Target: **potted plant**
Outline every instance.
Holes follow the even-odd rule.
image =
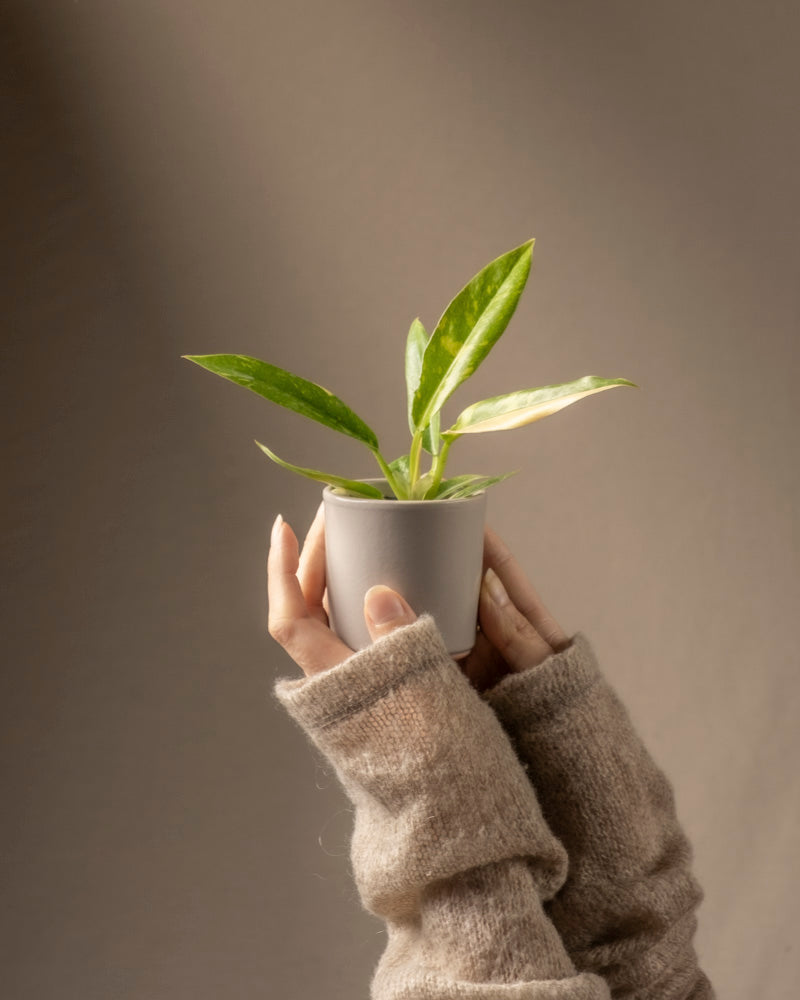
[[[432,613],[453,656],[467,652],[473,643],[481,575],[486,489],[515,473],[445,475],[450,448],[461,437],[523,426],[550,415],[586,396],[618,386],[636,386],[629,379],[586,376],[566,383],[523,389],[470,404],[449,427],[442,426],[442,408],[456,389],[471,376],[506,329],[530,274],[533,238],[489,263],[460,290],[444,311],[430,337],[419,319],[413,320],[406,340],[405,372],[411,440],[408,452],[390,461],[382,454],[375,431],[331,391],[267,362],[249,356],[224,354],[182,356],[215,374],[363,443],[376,461],[382,477],[354,479],[291,464],[258,441],[254,442],[272,461],[300,475],[327,484],[324,490],[328,597],[332,629],[352,648],[364,648],[370,641],[363,618],[363,596],[369,587],[380,582],[400,591],[416,611]]]

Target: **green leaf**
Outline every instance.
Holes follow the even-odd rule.
[[[208,370],[250,390],[271,401],[362,442],[374,451],[378,451],[378,440],[372,429],[342,401],[327,389],[259,359],[241,355],[217,354],[218,355],[182,356]]]
[[[517,391],[477,402],[461,412],[453,426],[442,433],[446,437],[456,437],[464,434],[479,433],[516,428],[543,418],[589,395],[619,386],[639,387],[634,383],[621,377],[612,379],[595,376],[585,376],[571,382]]]
[[[412,418],[416,427],[425,427],[459,385],[473,374],[505,329],[515,309],[529,275],[534,241],[530,241],[494,260],[471,279],[449,304],[432,335],[424,353],[419,385],[414,396]]]
[[[371,484],[356,480],[351,480],[316,470],[296,466],[280,458],[266,446],[256,440],[255,442],[262,451],[274,462],[286,469],[310,479],[325,483],[357,495],[369,498],[382,498],[383,494],[378,488]]]
[[[413,500],[432,499],[433,497],[431,493],[435,479],[434,472],[430,471],[420,477],[410,491],[409,498]]]
[[[405,454],[397,458],[388,464],[402,490],[405,496],[397,499],[402,499],[407,498],[410,489],[409,482],[409,454]]]
[[[421,321],[417,318],[412,323],[406,342],[405,371],[407,392],[409,429],[413,435],[417,430],[412,413],[414,396],[418,387],[422,368],[422,360],[429,337]],[[437,411],[424,431],[422,445],[425,450],[434,456],[438,454],[441,443],[440,434],[440,416]]]
[[[440,413],[438,410],[431,418],[428,425],[423,433],[423,449],[433,456],[438,456],[441,445],[440,422]]]
[[[485,476],[470,474],[458,476],[442,481],[435,497],[425,499],[454,499],[467,497],[484,490],[516,474],[518,470],[506,474],[495,476]]]

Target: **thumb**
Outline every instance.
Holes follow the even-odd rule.
[[[378,585],[370,588],[365,595],[364,604],[364,611],[367,628],[373,641],[385,636],[399,627],[413,623],[418,617],[408,604],[398,593],[383,585]]]

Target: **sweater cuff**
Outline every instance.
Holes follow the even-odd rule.
[[[333,766],[357,813],[352,845],[353,870],[366,907],[381,915],[391,914],[397,899],[414,900],[423,887],[456,874],[515,858],[524,858],[541,899],[551,898],[563,884],[566,873],[566,854],[543,820],[536,796],[507,736],[494,712],[477,694],[449,654],[432,617],[426,615],[357,652],[332,669],[304,679],[277,682],[275,696]]]
[[[274,689],[275,695],[294,719],[307,731],[325,730],[367,709],[405,683],[408,679],[452,663],[433,618],[426,613],[411,624],[400,628],[354,654],[333,668],[306,678],[277,680]]]
[[[506,727],[516,728],[521,725],[546,724],[581,700],[602,678],[597,660],[589,641],[582,632],[577,632],[568,647],[547,657],[542,663],[518,673],[509,674],[483,695]]]

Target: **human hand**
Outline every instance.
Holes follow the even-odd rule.
[[[543,604],[502,539],[487,526],[484,536],[484,573],[479,600],[480,627],[473,650],[459,662],[463,672],[478,691],[485,691],[507,675],[537,665],[553,652],[565,648],[570,642]],[[327,670],[349,657],[354,652],[330,630],[325,602],[324,514],[321,504],[300,551],[298,541],[290,525],[279,515],[273,526],[268,561],[269,632],[309,676]],[[373,641],[416,620],[417,616],[401,595],[385,586],[375,586],[365,594],[365,621]]]
[[[493,686],[509,673],[518,672],[539,664],[551,654],[567,647],[571,642],[544,605],[505,543],[488,525],[484,534],[484,575],[480,591],[479,612],[480,627],[473,650],[460,661],[461,669],[476,689],[482,692]]]
[[[353,650],[338,638],[330,628],[325,603],[324,509],[320,505],[300,552],[297,538],[289,524],[278,515],[272,529],[268,563],[269,633],[291,656],[307,676],[332,668],[353,654]],[[416,620],[417,616],[403,598],[388,587],[375,586],[365,594],[365,619],[370,636],[374,640]]]

